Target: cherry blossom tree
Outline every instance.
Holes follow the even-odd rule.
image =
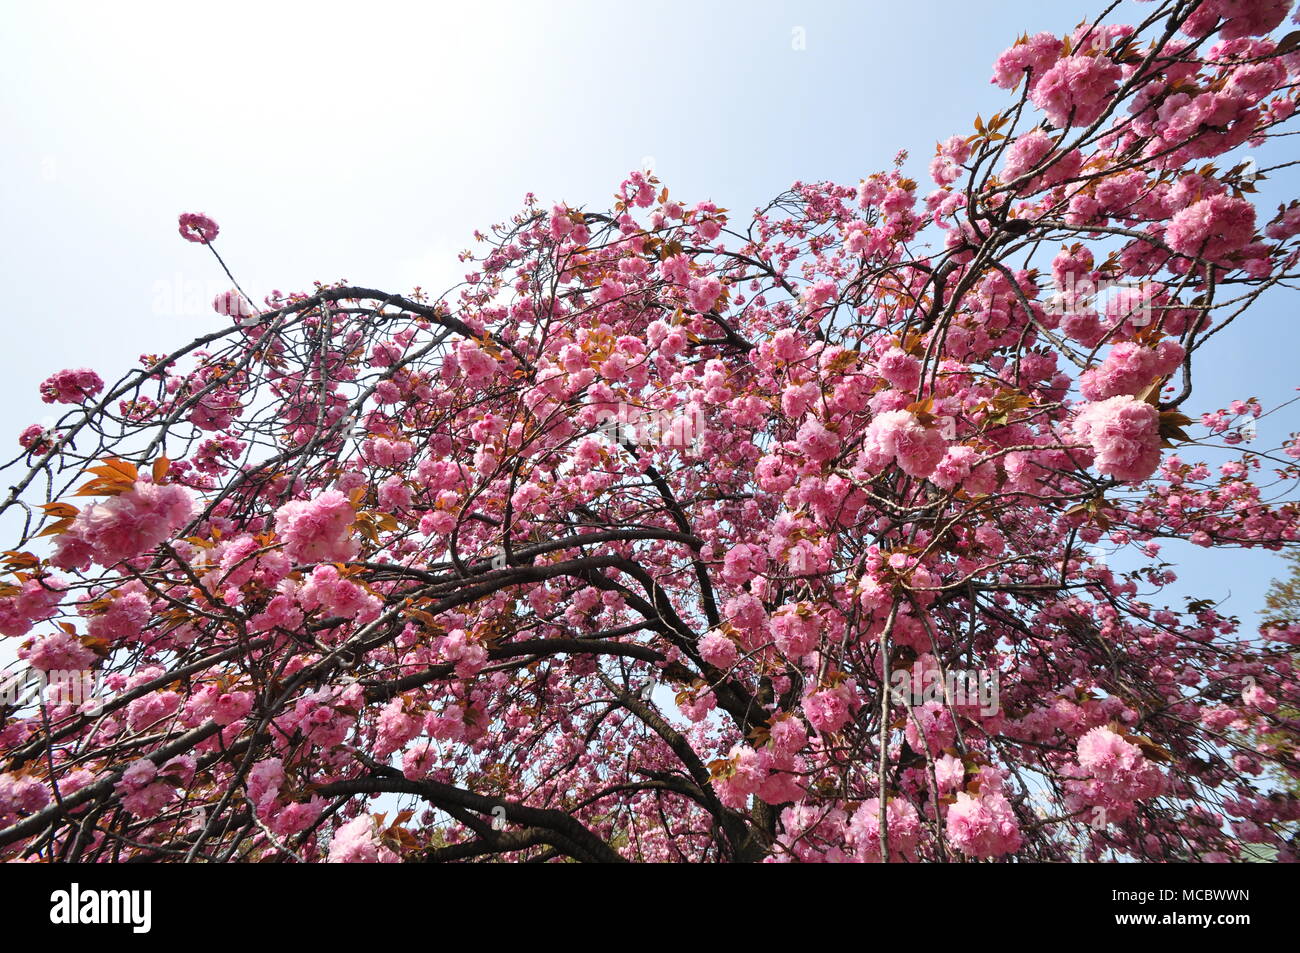
[[[54,426],[25,429],[0,504],[16,533],[0,564],[0,631],[14,650],[0,739],[0,858],[60,861],[910,861],[1239,859],[1250,844],[1292,860],[1300,800],[1268,779],[1297,775],[1295,750],[1263,739],[1294,735],[1300,624],[1288,618],[1249,630],[1205,600],[1175,607],[1160,541],[1293,552],[1300,546],[1300,438],[1263,450],[1247,440],[1260,402],[1197,409],[1195,382],[1223,329],[1300,277],[1300,201],[1260,210],[1251,199],[1259,180],[1285,164],[1300,67],[1300,33],[1286,33],[1287,0],[1165,0],[1131,26],[1090,18],[1068,35],[1021,36],[992,67],[1005,107],[936,147],[929,190],[893,167],[850,185],[799,182],[750,216],[676,198],[652,174],[631,173],[606,211],[536,202],[478,238],[462,284],[438,296],[336,284],[257,300],[235,285],[214,301],[213,331],[106,384],[94,369],[59,370],[40,389],[63,413]],[[180,235],[216,254],[217,223],[188,212]]]

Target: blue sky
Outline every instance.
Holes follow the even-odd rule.
[[[8,295],[0,442],[50,413],[35,390],[45,376],[61,367],[89,365],[109,380],[144,352],[169,349],[218,326],[206,303],[227,285],[207,253],[176,235],[177,213],[202,210],[221,222],[219,246],[243,286],[256,295],[342,278],[401,292],[416,284],[439,290],[459,277],[455,253],[471,244],[471,231],[509,217],[529,190],[544,200],[607,205],[620,179],[648,159],[676,196],[692,201],[709,198],[740,214],[801,179],[849,182],[888,166],[898,148],[910,149],[909,174],[921,181],[935,142],[1002,108],[1008,96],[988,83],[992,61],[1021,31],[1066,31],[1101,6],[1061,2],[740,2],[416,4],[412,3],[24,4],[6,2],[0,57],[0,273]],[[1294,395],[1295,305],[1274,298],[1219,340],[1199,369],[1192,409],[1206,411],[1254,394],[1270,405]],[[1181,564],[1186,593],[1217,598],[1233,593],[1228,610],[1251,616],[1279,562],[1269,553],[1204,552],[1170,543],[1165,556]],[[1300,412],[1286,411],[1260,432],[1266,439],[1300,428]],[[1116,17],[1130,22],[1150,7],[1127,2]],[[1266,185],[1296,195],[1296,176]]]

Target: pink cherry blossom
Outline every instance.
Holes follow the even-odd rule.
[[[179,232],[187,241],[208,244],[215,240],[219,231],[217,223],[201,213],[182,213],[179,218]]]
[[[1243,248],[1249,241],[1255,230],[1255,209],[1248,201],[1221,195],[1213,195],[1183,209],[1174,215],[1166,228],[1165,239],[1175,252],[1211,260],[1219,260]]]
[[[93,370],[83,368],[63,370],[46,379],[40,386],[42,400],[46,403],[80,404],[98,394],[103,388],[103,381]]]
[[[1154,473],[1160,461],[1159,415],[1155,406],[1127,395],[1121,395],[1084,405],[1074,422],[1074,434],[1091,445],[1098,472],[1126,481],[1144,479]]]
[[[1287,194],[1297,61],[1275,0],[1154,4],[1136,27],[1095,15],[1067,33],[1028,34],[995,57],[990,105],[926,156],[858,170],[845,183],[804,176],[749,212],[674,191],[644,168],[566,202],[527,197],[453,260],[454,289],[378,289],[329,279],[250,302],[234,288],[212,303],[233,324],[190,343],[141,340],[133,368],[57,370],[39,391],[61,416],[21,430],[0,507],[12,534],[0,551],[0,636],[14,639],[2,694],[41,692],[6,705],[0,741],[0,861],[347,862],[1129,862],[1294,860],[1300,795],[1285,782],[1295,744],[1300,622],[1223,603],[1213,581],[1182,572],[1180,539],[1208,560],[1293,551],[1300,543],[1300,411],[1271,379],[1219,398],[1231,370],[1288,351],[1283,325],[1257,320],[1259,300],[1283,309],[1300,276],[1300,201]],[[601,122],[581,95],[563,145],[576,155]],[[217,224],[193,212],[179,220],[186,240],[210,245]]]
[[[356,518],[356,512],[345,495],[337,490],[326,490],[310,500],[292,500],[279,507],[275,514],[275,527],[289,555],[299,563],[322,561],[348,561],[357,553],[358,544],[351,534],[351,528]]]

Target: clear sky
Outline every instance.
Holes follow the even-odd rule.
[[[471,245],[471,231],[510,217],[530,190],[544,200],[606,206],[625,173],[649,161],[677,197],[694,202],[708,197],[740,214],[801,179],[855,182],[910,149],[909,174],[921,181],[935,142],[1002,108],[1008,95],[988,83],[993,59],[1023,31],[1066,31],[1103,5],[1069,0],[981,3],[927,0],[602,3],[102,3],[0,1],[0,278],[6,291],[6,342],[0,350],[0,447],[50,412],[36,394],[39,381],[62,366],[91,366],[111,380],[144,352],[163,352],[218,326],[207,302],[228,285],[205,250],[176,235],[177,213],[202,210],[222,225],[218,246],[243,286],[256,296],[342,278],[387,290],[441,289],[459,279],[455,252]],[[1213,410],[1234,397],[1260,396],[1268,405],[1295,395],[1295,303],[1275,299],[1221,339],[1200,367],[1191,410]],[[1165,553],[1184,566],[1185,591],[1218,599],[1231,592],[1230,611],[1252,616],[1278,561],[1264,553],[1206,553],[1174,544]],[[1260,432],[1265,439],[1300,429],[1300,412],[1288,411]],[[1150,7],[1126,1],[1118,18],[1129,23]],[[1293,196],[1300,193],[1294,176],[1266,184]]]

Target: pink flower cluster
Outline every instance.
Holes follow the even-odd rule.
[[[23,449],[33,454],[41,453],[49,449],[51,438],[56,435],[53,431],[50,431],[38,424],[32,424],[25,428],[19,435],[18,442]]]
[[[717,630],[711,630],[700,641],[698,647],[700,655],[707,663],[719,669],[726,670],[736,663],[738,656],[738,649],[733,640]]]
[[[142,732],[158,725],[165,720],[171,719],[181,708],[182,700],[177,692],[169,690],[161,690],[149,693],[132,701],[127,707],[127,723],[133,731]]]
[[[383,437],[374,437],[366,441],[362,448],[362,456],[365,461],[373,466],[388,467],[396,467],[410,460],[414,453],[414,445],[407,441],[393,440]]]
[[[336,686],[308,694],[295,702],[293,709],[275,721],[276,730],[287,739],[300,730],[306,742],[327,749],[343,743],[356,725],[356,712],[364,706],[364,690],[355,682],[345,688]]]
[[[1222,39],[1228,40],[1267,34],[1281,23],[1290,8],[1290,0],[1203,0],[1191,13],[1184,22],[1181,29],[1186,35],[1199,38],[1217,30]]]
[[[1005,50],[995,62],[992,82],[1003,89],[1014,89],[1024,77],[1025,71],[1029,71],[1031,89],[1060,56],[1063,46],[1061,39],[1052,33],[1042,32]]]
[[[210,719],[219,725],[228,726],[242,720],[251,710],[255,697],[253,691],[232,691],[216,683],[206,685],[190,697],[186,705],[186,714],[187,724],[198,725]]]
[[[306,612],[321,608],[326,616],[348,618],[365,624],[379,617],[382,609],[382,601],[353,581],[342,577],[337,567],[331,564],[316,566],[298,593],[299,604]]]
[[[375,818],[368,814],[363,814],[341,826],[335,833],[331,841],[328,856],[328,863],[394,863],[400,860],[392,850],[380,844]]]
[[[327,490],[310,500],[293,500],[282,505],[275,513],[275,530],[284,542],[286,551],[297,563],[351,560],[358,552],[359,542],[350,534],[357,515],[347,496],[337,490]]]
[[[993,464],[981,462],[980,454],[973,448],[965,445],[955,445],[948,448],[943,458],[928,479],[943,490],[951,490],[960,484],[969,492],[978,493],[988,493],[995,489],[997,476]]]
[[[1142,346],[1132,342],[1123,342],[1116,344],[1101,365],[1082,374],[1079,381],[1081,395],[1089,401],[1099,401],[1121,395],[1135,396],[1151,383],[1172,373],[1184,359],[1186,352],[1182,345],[1172,340],[1164,340],[1153,348]]]
[[[834,458],[841,448],[841,440],[836,433],[829,429],[817,418],[809,416],[800,427],[795,438],[795,442],[800,451],[810,459],[822,463]]]
[[[894,389],[903,392],[915,391],[921,382],[922,367],[919,359],[896,347],[885,352],[877,361],[877,371]]]
[[[1022,835],[1012,807],[1000,790],[986,786],[977,797],[964,792],[957,793],[955,802],[948,809],[945,827],[948,841],[965,855],[980,859],[991,858],[1014,852],[1021,846]]]
[[[52,375],[41,384],[39,389],[43,402],[50,403],[79,404],[99,393],[103,388],[103,381],[97,373],[91,369],[81,368],[79,369],[64,369]]]
[[[801,603],[796,605],[786,606],[772,615],[769,621],[769,628],[777,648],[789,658],[799,658],[814,650],[820,639],[822,628],[822,621],[812,606],[806,603]]]
[[[2,773],[0,777],[0,828],[8,826],[16,821],[21,817],[35,813],[45,808],[52,801],[48,784],[33,775]]]
[[[43,621],[54,616],[63,595],[61,581],[55,577],[30,578],[23,582],[17,594],[0,598],[0,636],[20,636],[26,634],[35,622]]]
[[[116,787],[116,792],[122,796],[122,806],[130,813],[138,817],[147,818],[153,817],[176,798],[178,788],[188,787],[194,777],[196,766],[195,759],[187,754],[171,759],[159,768],[151,760],[144,758],[132,762],[124,772]]]
[[[862,703],[855,684],[851,680],[834,687],[806,694],[801,704],[810,724],[820,733],[834,733],[847,724],[852,714]]]
[[[207,244],[215,240],[219,231],[219,227],[215,221],[201,213],[182,213],[179,217],[179,234],[188,241]]]
[[[807,730],[797,717],[779,718],[772,726],[769,744],[757,748],[744,744],[735,744],[729,753],[727,771],[713,784],[721,802],[735,810],[744,810],[751,795],[769,804],[801,800],[805,793],[792,772],[798,769],[800,762],[798,753],[808,742]]]
[[[1034,129],[1016,138],[1007,149],[1001,178],[1008,182],[1012,182],[1037,167],[1041,161],[1053,151],[1054,139],[1041,129]]]
[[[1224,195],[1213,195],[1190,205],[1175,214],[1165,228],[1165,239],[1170,248],[1181,254],[1213,261],[1221,260],[1245,247],[1252,239],[1255,229],[1255,208],[1249,201]]]
[[[922,831],[922,820],[912,803],[904,798],[890,797],[886,804],[887,836],[891,862],[915,860]],[[879,862],[881,858],[880,843],[880,801],[877,796],[863,802],[853,814],[847,827],[847,841],[854,848],[857,859],[867,862]]]
[[[317,795],[306,801],[288,800],[283,790],[285,779],[282,759],[271,758],[255,764],[249,772],[246,784],[247,796],[254,806],[258,817],[276,837],[288,837],[308,829],[317,819],[327,803]]]
[[[148,591],[141,582],[133,580],[116,590],[107,598],[108,607],[92,614],[88,623],[88,632],[92,637],[112,642],[137,638],[150,620],[152,612]]]
[[[452,631],[442,640],[441,653],[449,661],[454,663],[457,678],[469,678],[482,669],[488,661],[488,651],[480,642],[470,640],[466,632],[460,628]]]
[[[377,720],[376,738],[372,751],[375,758],[386,759],[394,752],[402,748],[419,735],[423,729],[424,719],[419,715],[408,711],[408,707],[402,698],[398,697],[391,700],[381,711]]]
[[[970,145],[963,137],[953,136],[938,147],[936,156],[931,162],[929,169],[932,179],[941,187],[949,186],[962,176],[962,165],[970,158]],[[864,249],[849,249],[860,251]]]
[[[723,579],[730,584],[738,586],[750,580],[763,571],[766,565],[766,557],[761,547],[747,543],[739,543],[728,551],[724,559],[722,574]]]
[[[1102,56],[1075,55],[1061,58],[1045,72],[1034,86],[1031,99],[1047,116],[1054,126],[1088,127],[1101,116],[1122,75],[1121,67]]]
[[[879,415],[872,420],[864,437],[864,446],[859,458],[859,465],[868,473],[876,473],[895,460],[902,470],[910,476],[924,479],[929,476],[944,457],[947,447],[940,430],[925,427],[915,415],[905,410],[891,410]]]
[[[82,510],[67,531],[57,537],[51,563],[60,568],[85,571],[92,563],[108,567],[151,550],[187,523],[194,513],[195,501],[191,491],[177,484],[157,484],[139,479],[132,489]]]
[[[73,671],[89,669],[96,657],[92,651],[84,646],[78,637],[63,631],[59,631],[19,648],[17,653],[19,658],[24,660],[34,669],[41,671]]]
[[[266,588],[272,588],[292,571],[292,560],[282,551],[274,550],[268,551],[258,539],[247,533],[225,538],[216,549],[217,568],[204,583],[218,590],[225,589],[230,593],[228,600],[235,598],[241,586],[253,580]]]
[[[1121,395],[1084,405],[1074,420],[1073,431],[1076,437],[1090,444],[1095,455],[1094,464],[1099,472],[1123,481],[1143,480],[1154,473],[1160,461],[1159,413],[1155,406],[1126,395]]]
[[[1145,758],[1137,745],[1131,743],[1107,726],[1099,726],[1088,731],[1077,741],[1078,765],[1066,771],[1079,779],[1067,782],[1071,808],[1077,811],[1081,805],[1104,808],[1096,816],[1099,821],[1104,818],[1106,822],[1121,820],[1130,814],[1136,801],[1157,796],[1164,790],[1166,778],[1158,766]]]

